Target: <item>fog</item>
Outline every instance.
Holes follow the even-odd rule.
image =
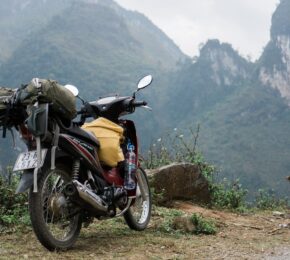
[[[250,0],[202,0],[181,0],[177,1],[173,0],[160,1],[152,0],[141,1],[133,0],[115,0],[122,6],[131,10],[136,10],[144,14],[168,35],[180,47],[182,51],[191,56],[198,55],[199,45],[208,39],[217,38],[222,41],[230,43],[244,56],[250,56],[254,59],[258,58],[270,37],[269,31],[271,23],[271,17],[279,0],[258,0],[254,1]]]

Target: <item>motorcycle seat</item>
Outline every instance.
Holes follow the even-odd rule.
[[[97,147],[98,148],[100,147],[100,143],[98,139],[91,133],[82,129],[83,128],[72,126],[74,127],[69,128],[68,133],[69,134],[73,136],[81,139]]]

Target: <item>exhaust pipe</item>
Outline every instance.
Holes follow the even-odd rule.
[[[74,180],[73,179],[72,184],[68,184],[66,188],[65,189],[65,193],[69,196],[74,197],[75,195],[79,195],[80,198],[84,201],[89,204],[94,208],[99,211],[106,212],[108,211],[108,207],[104,201],[97,195],[84,185],[79,182],[80,181]]]

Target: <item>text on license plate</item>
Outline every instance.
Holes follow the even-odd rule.
[[[24,152],[20,154],[19,155],[13,169],[13,171],[18,171],[36,168],[37,166],[37,151],[32,151],[28,152]],[[42,166],[46,155],[47,149],[42,149],[42,160],[40,164],[40,166]]]

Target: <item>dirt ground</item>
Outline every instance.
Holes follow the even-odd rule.
[[[149,227],[146,231],[140,232],[131,231],[124,223],[122,218],[116,220],[96,221],[88,228],[84,228],[76,244],[71,250],[64,252],[49,252],[39,244],[31,230],[13,232],[0,235],[0,259],[135,259],[141,260],[144,259],[267,259],[278,260],[290,259],[290,212],[284,212],[284,215],[277,212],[269,212],[255,213],[240,215],[233,213],[202,208],[189,203],[181,202],[175,202],[174,207],[189,214],[196,213],[201,213],[204,217],[213,219],[216,223],[218,227],[218,233],[214,235],[170,234],[156,231],[156,227],[161,220],[159,215],[154,213]]]

